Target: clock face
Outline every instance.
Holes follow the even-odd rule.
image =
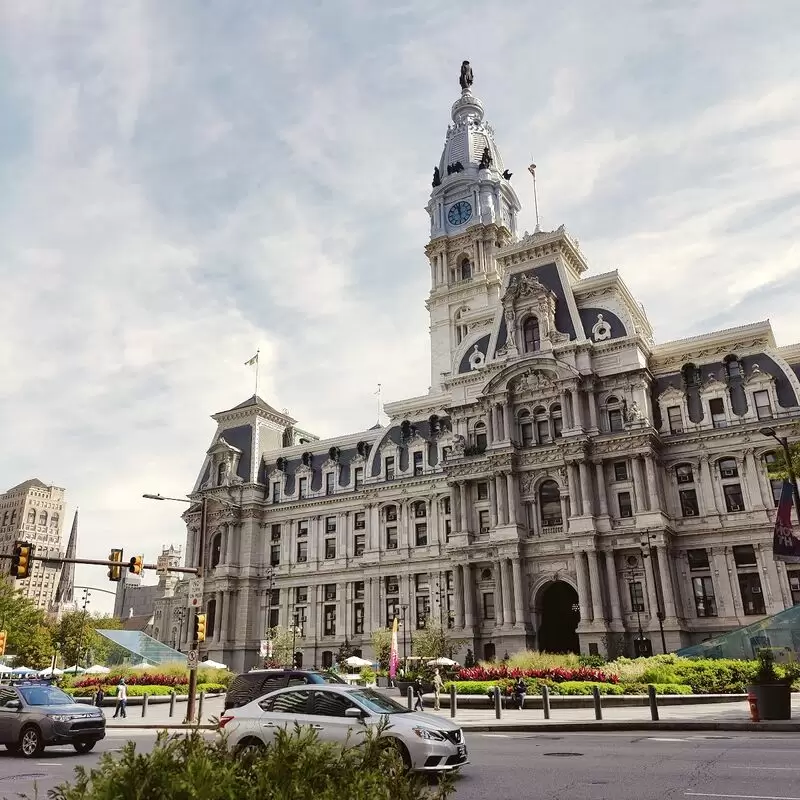
[[[466,223],[472,217],[472,208],[469,202],[465,201],[460,201],[451,206],[448,212],[448,219],[451,225],[461,225]]]

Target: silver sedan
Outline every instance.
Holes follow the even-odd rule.
[[[462,730],[447,718],[422,712],[413,712],[375,690],[336,684],[297,686],[279,690],[241,707],[229,710],[219,719],[220,728],[227,734],[229,746],[236,750],[264,746],[270,743],[279,728],[292,728],[296,725],[313,727],[322,741],[340,743],[357,742],[367,729],[377,729],[387,717],[389,726],[380,734],[396,745],[408,769],[431,772],[453,770],[468,763],[468,753]]]

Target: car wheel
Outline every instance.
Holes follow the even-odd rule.
[[[237,746],[235,751],[236,755],[241,756],[255,755],[265,749],[264,743],[259,740],[250,738],[245,740]]]
[[[73,744],[74,750],[79,754],[85,754],[90,752],[95,746],[96,742],[92,741],[90,742],[77,742]]]
[[[385,748],[395,751],[401,758],[406,771],[412,768],[411,758],[407,747],[398,739],[392,737],[383,738]]]
[[[30,726],[23,729],[20,737],[19,746],[19,750],[23,757],[30,758],[40,755],[44,748],[41,732],[36,726]]]

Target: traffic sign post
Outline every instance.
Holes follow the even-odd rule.
[[[187,604],[188,608],[197,610],[202,606],[203,594],[203,579],[199,578],[193,578],[189,580]]]
[[[193,649],[187,652],[187,668],[191,670],[197,668],[199,663],[199,657],[198,650]]]
[[[162,555],[157,557],[156,573],[160,576],[165,576],[169,574],[170,556],[166,555]]]

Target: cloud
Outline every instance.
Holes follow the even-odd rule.
[[[407,0],[387,8],[361,0],[314,6],[140,1],[121,10],[82,0],[58,4],[32,1],[0,6],[0,277],[5,302],[0,327],[0,418],[7,421],[0,485],[11,486],[33,474],[67,488],[69,505],[81,504],[81,553],[97,557],[113,544],[155,556],[159,545],[184,539],[179,507],[141,501],[143,491],[179,494],[191,487],[215,427],[207,415],[234,405],[252,393],[252,375],[242,364],[258,346],[262,354],[262,395],[320,435],[352,432],[375,422],[375,384],[382,381],[387,401],[424,393],[430,383],[426,300],[430,276],[423,249],[428,234],[427,199],[431,170],[441,151],[461,59],[471,58],[480,95],[524,205],[521,227],[533,229],[533,211],[525,169],[532,154],[537,163],[543,219],[547,228],[566,222],[599,272],[616,266],[647,310],[661,340],[771,316],[780,342],[800,340],[800,327],[790,295],[798,266],[797,140],[800,136],[800,66],[793,34],[800,17],[796,4],[619,2],[612,10],[589,1],[562,7],[514,0],[492,14],[477,0],[438,4]],[[102,585],[104,575],[87,569],[78,580]]]

